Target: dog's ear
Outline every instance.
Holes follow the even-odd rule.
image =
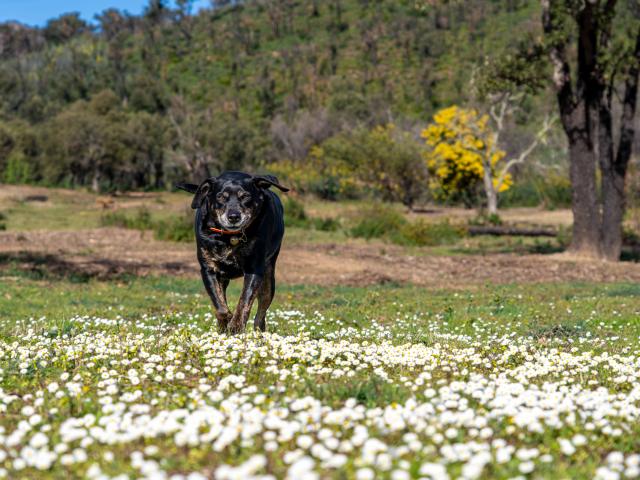
[[[193,194],[195,194],[198,188],[198,185],[187,183],[177,183],[176,185],[175,183],[175,188],[183,190]]]
[[[204,200],[211,190],[213,184],[212,179],[207,179],[198,186],[196,188],[194,197],[192,201],[191,208],[194,209],[200,208],[203,204]]]
[[[259,176],[254,176],[253,181],[256,186],[260,188],[268,189],[269,187],[273,186],[277,188],[283,192],[288,192],[290,189],[279,184],[278,180],[275,176],[271,175],[263,175]]]

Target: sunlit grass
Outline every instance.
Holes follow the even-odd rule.
[[[585,478],[622,471],[632,479],[638,467],[640,331],[640,292],[636,284],[572,284],[485,286],[466,291],[428,290],[416,287],[281,287],[268,318],[268,334],[230,337],[216,333],[211,307],[198,281],[167,278],[133,278],[110,282],[37,281],[17,275],[0,284],[0,476],[44,478],[117,476],[148,477],[192,474],[191,478],[381,478],[510,477],[518,476]],[[229,298],[237,298],[239,285],[233,283]]]

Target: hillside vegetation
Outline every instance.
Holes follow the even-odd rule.
[[[439,107],[476,102],[484,68],[496,57],[536,36],[539,28],[539,2],[522,0],[471,1],[420,9],[413,0],[250,1],[242,2],[216,1],[211,8],[192,13],[188,1],[179,1],[175,10],[159,0],[152,0],[141,17],[110,9],[97,16],[94,24],[87,24],[75,14],[65,14],[38,29],[14,23],[0,24],[0,179],[8,183],[39,183],[48,185],[89,186],[96,190],[162,188],[177,180],[196,180],[224,169],[274,170],[285,177],[319,156],[326,141],[358,148],[364,135],[376,126],[395,125],[403,150],[418,158],[422,143],[418,134]],[[554,106],[550,95],[527,96],[524,110],[510,123],[507,149],[518,149],[530,136],[542,109]],[[316,191],[330,198],[336,189],[324,182]],[[555,159],[553,152],[563,145],[557,142],[539,154]],[[398,156],[395,146],[388,155]]]

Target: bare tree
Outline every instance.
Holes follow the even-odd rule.
[[[203,123],[206,123],[206,115],[196,111],[181,96],[175,96],[167,113],[171,125],[175,134],[175,141],[172,149],[169,153],[170,158],[183,167],[192,179],[199,180],[210,177],[211,168],[217,167],[212,151],[206,144],[206,137],[203,138]]]
[[[490,215],[497,214],[498,194],[513,168],[526,162],[539,144],[545,142],[548,133],[557,119],[555,116],[547,115],[533,138],[525,148],[517,155],[504,161],[498,172],[494,172],[494,167],[491,163],[491,159],[496,152],[502,140],[501,136],[505,132],[507,118],[511,116],[519,109],[518,104],[524,94],[514,94],[507,92],[494,98],[489,110],[489,114],[493,124],[493,137],[490,150],[487,154],[481,155],[484,173],[483,180],[484,189],[487,199],[487,210]]]
[[[284,158],[296,161],[300,161],[306,158],[309,152],[310,148],[321,143],[335,133],[336,127],[329,116],[326,110],[321,109],[316,111],[304,111],[297,115],[292,122],[286,122],[282,116],[275,117],[271,124],[271,133],[275,150],[275,157]]]

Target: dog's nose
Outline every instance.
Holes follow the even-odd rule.
[[[239,222],[241,218],[241,214],[238,212],[229,212],[227,215],[227,217],[230,223],[235,224]]]

